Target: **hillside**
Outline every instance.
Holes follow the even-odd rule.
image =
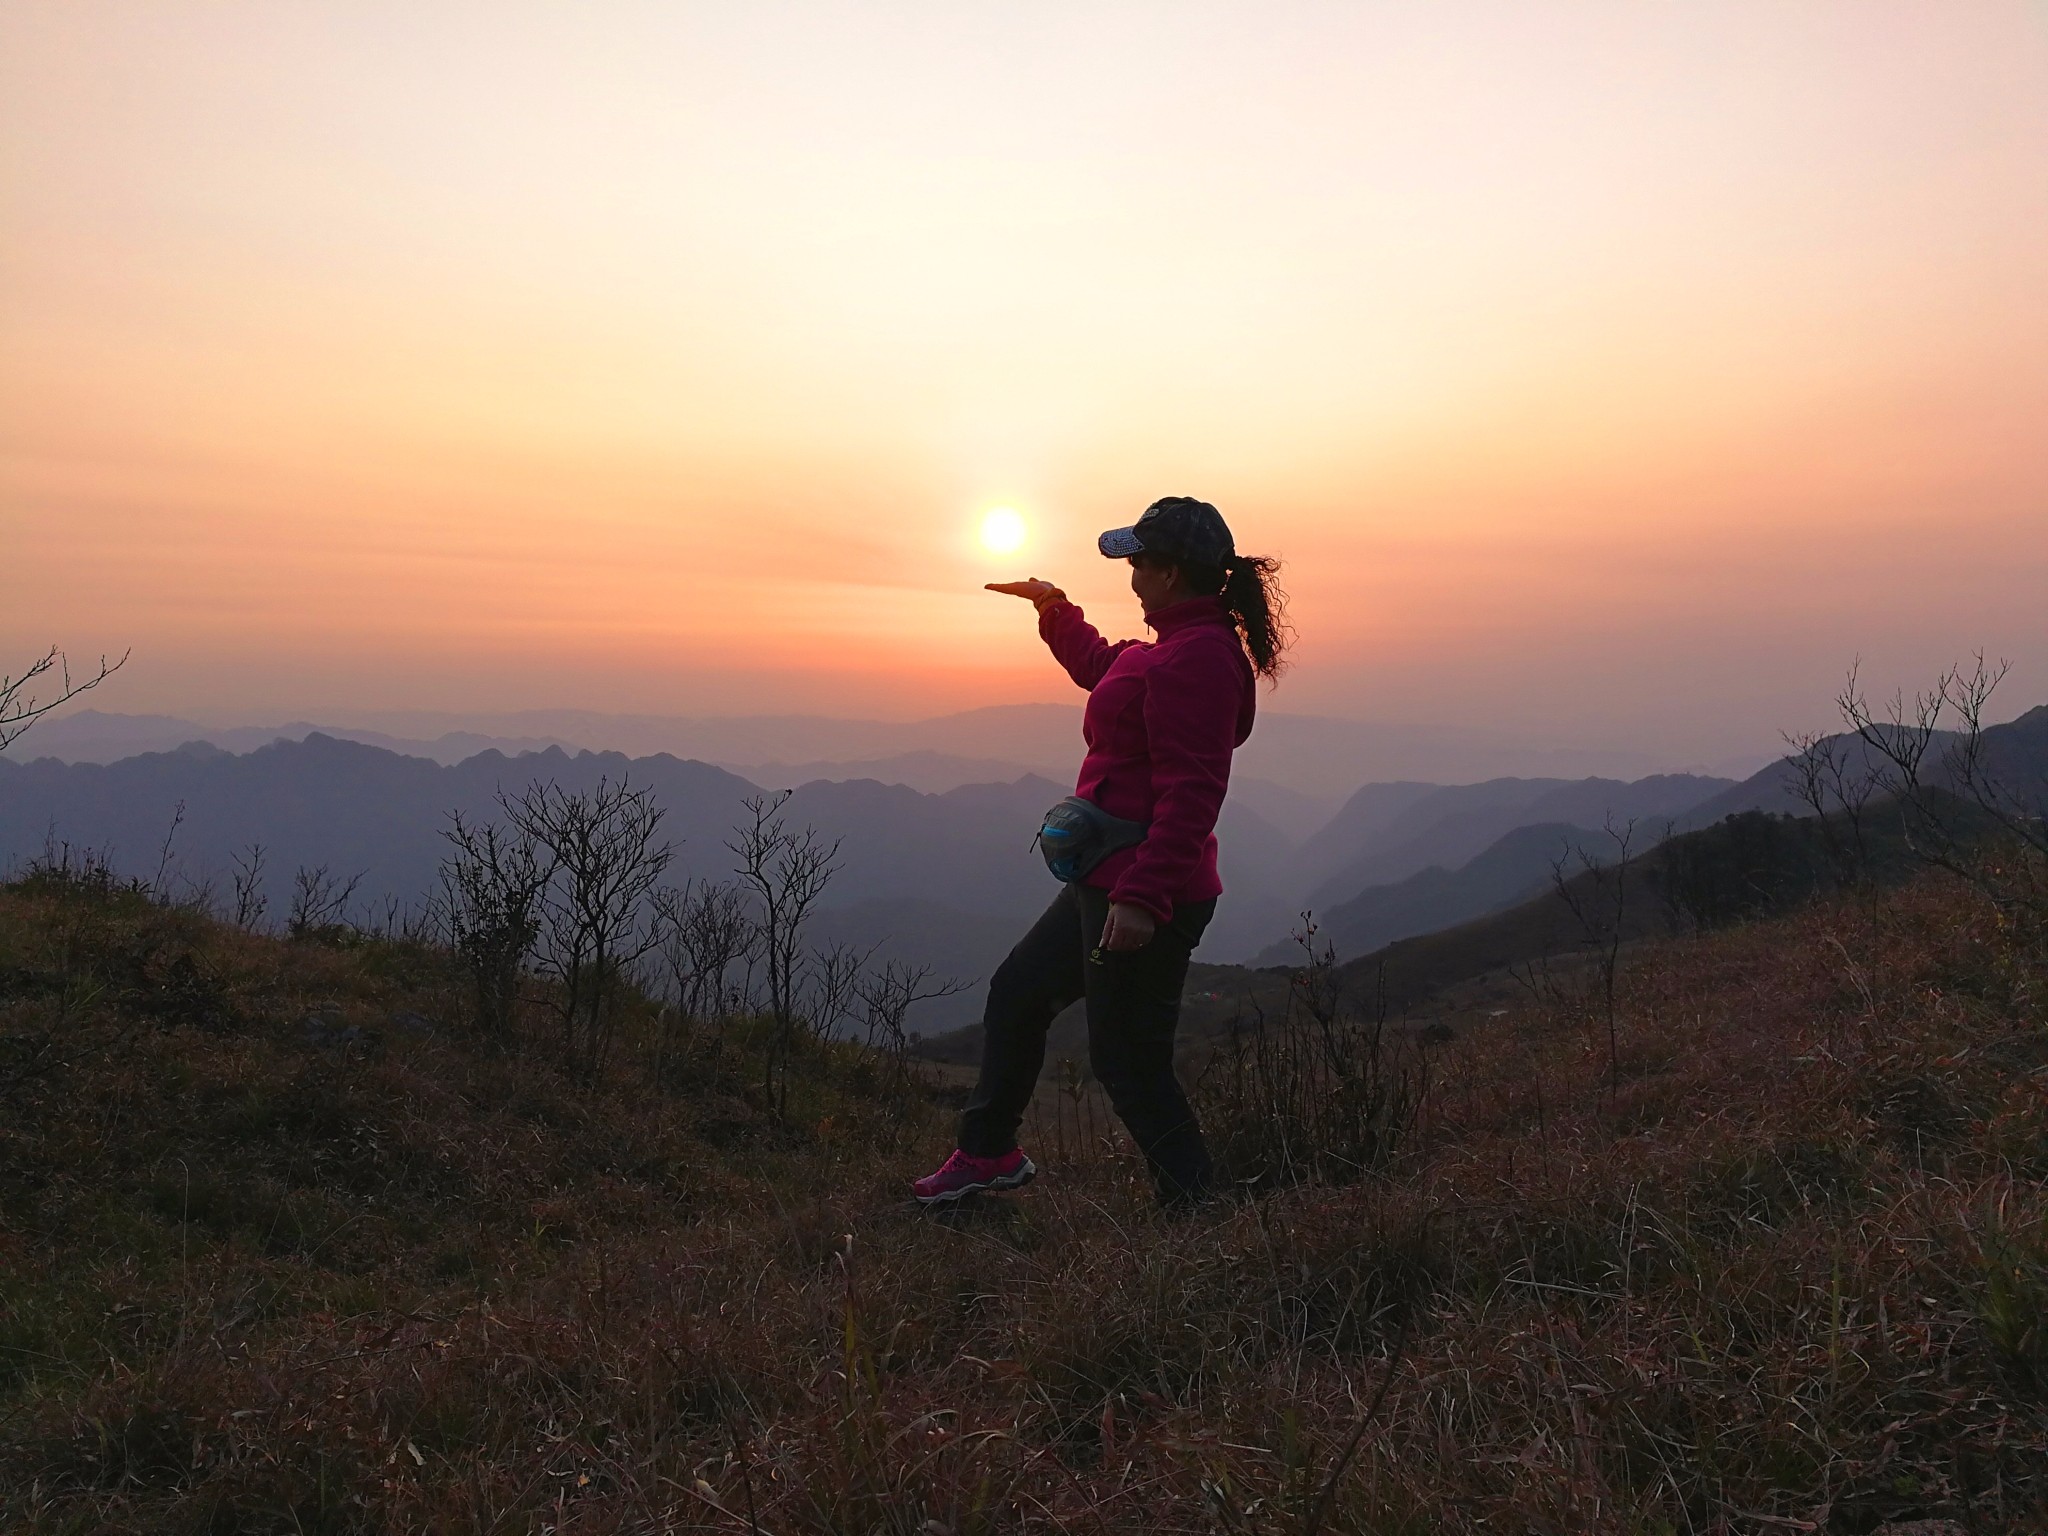
[[[1444,1006],[1446,993],[1478,978],[1492,977],[1494,994],[1528,985],[1552,961],[1568,964],[1611,940],[1626,945],[1788,912],[1809,901],[1844,893],[1849,878],[1846,828],[1838,816],[1823,820],[1747,812],[1655,845],[1620,867],[1612,863],[1613,848],[1588,850],[1603,857],[1594,868],[1566,866],[1564,886],[1546,877],[1535,895],[1478,919],[1400,940],[1339,964],[1336,972],[1359,995],[1374,995],[1393,1016],[1434,1011]],[[1915,852],[1915,821],[1895,812],[1865,829],[1854,877],[1877,888],[1899,885],[1925,872],[1926,864]],[[1988,835],[1990,826],[1966,805],[1948,804],[1954,825]]]
[[[2006,723],[1986,727],[1982,736],[1983,769],[2039,815],[2048,813],[2048,705],[2039,705]],[[1813,814],[1799,792],[1800,779],[1790,758],[1779,758],[1746,779],[1697,804],[1678,819],[1682,828],[1709,825],[1731,814],[1753,810],[1776,814]],[[1885,772],[1881,758],[1855,736],[1845,734],[1823,739],[1823,744],[1840,752],[1845,776],[1851,783]],[[1930,732],[1927,778],[1934,787],[1954,788],[1953,771],[1946,759],[1961,738],[1950,730]]]
[[[490,1049],[469,1036],[440,956],[342,933],[318,944],[251,937],[94,880],[44,878],[0,892],[0,1522],[23,1531],[945,1530],[1598,1531],[1793,1529],[1866,1536],[1888,1521],[1939,1517],[1983,1533],[2038,1532],[2048,1514],[2048,1045],[2044,957],[1961,888],[1927,879],[1894,897],[1637,949],[1624,974],[1613,1035],[1565,1000],[1516,1008],[1491,1030],[1381,1063],[1429,1090],[1371,1178],[1277,1187],[1188,1223],[1161,1223],[1091,1097],[1050,1094],[1028,1142],[1048,1166],[1038,1187],[937,1221],[902,1207],[902,1183],[945,1147],[943,1114],[848,1045],[805,1058],[786,1118],[754,1099],[745,1030],[690,1039],[685,1069],[655,1088],[634,1033],[602,1080],[578,1087],[554,1069],[543,1032]],[[1286,1103],[1227,1071],[1202,1080],[1203,1115],[1228,1158]]]
[[[1897,886],[1926,873],[1927,826],[1895,808],[1874,811],[1858,833],[1839,811],[1824,819],[1746,812],[1636,851],[1621,865],[1613,838],[1566,827],[1531,828],[1511,834],[1466,872],[1429,871],[1362,900],[1333,914],[1329,922],[1377,923],[1409,934],[1348,957],[1319,917],[1308,946],[1301,935],[1264,953],[1257,967],[1197,962],[1191,971],[1184,1004],[1183,1035],[1197,1052],[1243,1017],[1285,1008],[1307,952],[1328,956],[1331,989],[1403,1028],[1471,1024],[1581,972],[1597,953],[1789,912],[1808,902]],[[919,1050],[933,1061],[964,1065],[979,1061],[979,1024],[923,1040]],[[1949,834],[1989,838],[1996,826],[1973,805],[1937,795],[1936,803]],[[1085,1020],[1076,1006],[1056,1019],[1048,1046],[1055,1056],[1086,1057]],[[1439,926],[1436,917],[1485,905],[1486,915]],[[1552,861],[1566,847],[1574,849],[1559,887]]]
[[[1794,759],[1777,760],[1740,784],[1686,775],[1657,776],[1632,783],[1506,779],[1466,786],[1369,785],[1362,788],[1306,850],[1306,857],[1340,873],[1324,877],[1312,903],[1322,941],[1347,960],[1400,939],[1458,928],[1466,937],[1486,931],[1484,919],[1524,897],[1540,896],[1560,849],[1610,862],[1619,851],[1609,826],[1628,831],[1632,852],[1644,856],[1672,832],[1706,832],[1737,817],[1754,830],[1756,817],[1813,817]],[[2006,808],[2023,816],[2048,816],[2048,705],[1983,731],[1977,770]],[[1818,750],[1836,757],[1841,765],[1820,793],[1831,814],[1846,814],[1840,792],[1866,798],[1875,819],[1881,819],[1885,783],[1897,773],[1860,739],[1847,734],[1823,739]],[[1924,777],[1927,788],[1971,797],[1952,757],[1963,738],[1939,729],[1929,735]],[[1504,926],[1525,933],[1501,951],[1511,959],[1531,959],[1564,938],[1565,929],[1510,918]],[[1266,944],[1249,963],[1257,967],[1288,963],[1296,946],[1283,940]],[[1464,940],[1448,936],[1438,949],[1457,949]],[[1367,871],[1375,877],[1361,888],[1352,886]]]
[[[1316,842],[1324,862],[1320,871],[1311,870],[1307,903],[1318,912],[1353,899],[1367,888],[1395,883],[1432,867],[1455,871],[1510,833],[1528,826],[1562,824],[1597,833],[1607,824],[1638,823],[1645,837],[1730,787],[1730,781],[1695,775],[1656,775],[1632,782],[1595,778],[1579,780],[1505,778],[1464,785],[1438,786],[1367,786],[1354,800],[1354,807],[1378,790],[1377,817],[1360,819],[1349,805]]]
[[[1539,823],[1511,830],[1473,858],[1452,870],[1434,864],[1401,880],[1369,886],[1350,899],[1317,910],[1318,938],[1343,959],[1357,958],[1402,938],[1439,931],[1533,898],[1548,888],[1557,861],[1574,870],[1579,856],[1611,861],[1615,847],[1606,834],[1565,823]],[[1257,967],[1291,964],[1299,947],[1287,940],[1262,950],[1250,963]]]

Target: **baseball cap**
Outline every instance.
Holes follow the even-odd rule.
[[[1152,503],[1132,526],[1105,531],[1098,537],[1098,548],[1106,558],[1121,559],[1144,553],[1194,565],[1223,566],[1234,557],[1234,541],[1227,525],[1215,505],[1189,497],[1166,497]]]

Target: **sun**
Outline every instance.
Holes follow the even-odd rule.
[[[981,521],[980,540],[985,549],[996,554],[1011,554],[1018,550],[1026,540],[1027,530],[1024,520],[1018,512],[1008,507],[995,507],[986,513]]]

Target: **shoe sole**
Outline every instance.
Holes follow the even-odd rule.
[[[921,1206],[931,1206],[955,1202],[966,1196],[983,1192],[1003,1192],[1020,1188],[1034,1178],[1037,1170],[1028,1158],[1017,1171],[985,1182],[963,1185],[938,1194],[913,1196]]]

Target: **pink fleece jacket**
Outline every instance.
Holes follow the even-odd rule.
[[[1254,674],[1227,612],[1216,598],[1197,598],[1147,615],[1158,640],[1106,642],[1075,605],[1060,598],[1048,603],[1040,614],[1039,632],[1065,670],[1090,696],[1083,716],[1086,753],[1074,792],[1110,814],[1150,824],[1143,843],[1109,856],[1085,881],[1109,892],[1112,901],[1136,903],[1164,923],[1177,903],[1208,899],[1221,894],[1214,827],[1225,795],[1233,750],[1250,736],[1255,714]]]

